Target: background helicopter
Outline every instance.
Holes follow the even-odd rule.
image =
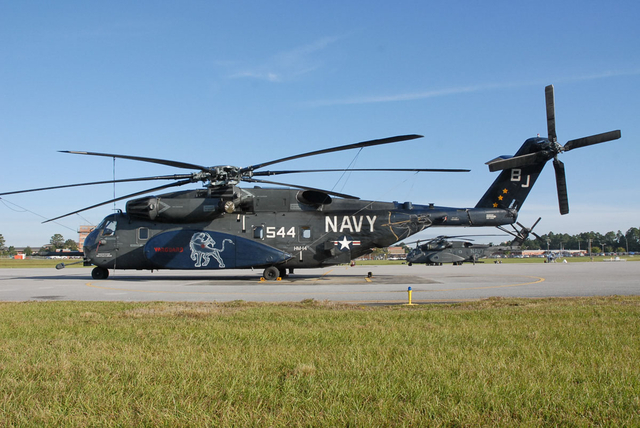
[[[536,238],[540,239],[540,237],[532,231],[541,219],[539,218],[531,228],[527,228],[518,223],[520,230],[511,225],[514,230],[513,232],[500,226],[497,228],[515,237],[509,246],[498,246],[472,243],[473,239],[457,240],[449,240],[455,238],[462,238],[470,236],[502,236],[500,235],[472,235],[440,236],[424,241],[417,241],[416,248],[410,251],[406,257],[406,261],[410,267],[412,264],[441,265],[444,263],[453,263],[453,265],[461,265],[465,262],[470,262],[474,264],[484,257],[488,257],[496,253],[513,250],[518,250],[524,241],[528,238],[529,234],[533,234]]]
[[[109,200],[56,217],[50,221],[113,202],[198,182],[205,186],[201,189],[172,192],[128,200],[125,211],[107,216],[86,239],[84,245],[84,264],[96,266],[91,273],[94,279],[107,279],[110,269],[189,269],[264,268],[263,276],[271,281],[297,268],[311,268],[344,263],[371,252],[375,247],[385,247],[432,226],[467,226],[478,227],[508,225],[516,222],[518,212],[547,161],[554,159],[561,214],[568,212],[564,166],[556,157],[561,152],[620,138],[620,130],[570,141],[561,147],[556,139],[553,87],[549,85],[546,89],[548,138],[529,138],[512,157],[499,157],[487,163],[491,171],[503,170],[474,208],[460,208],[392,202],[364,201],[354,196],[305,186],[273,181],[255,177],[334,170],[261,170],[274,164],[320,154],[406,141],[422,137],[418,135],[404,135],[352,144],[304,153],[244,167],[224,165],[210,167],[178,161],[126,155],[76,151],[67,151],[63,153],[117,158],[158,164],[198,171],[193,173],[92,182],[0,193],[0,195],[109,183],[168,180],[173,182]],[[239,188],[239,182],[277,185],[289,188]],[[365,169],[369,171],[467,171],[461,170],[406,169]]]

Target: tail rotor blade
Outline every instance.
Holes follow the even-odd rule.
[[[561,216],[569,213],[568,195],[567,190],[565,170],[564,164],[558,160],[554,160],[553,164],[555,171],[559,206]]]
[[[533,230],[536,226],[541,220],[541,218],[540,216],[529,230],[532,233]]]
[[[605,142],[621,138],[621,132],[622,131],[618,130],[608,132],[568,141],[564,146],[564,150],[567,151],[574,149],[588,146]]]
[[[557,139],[555,123],[555,108],[554,93],[554,89],[553,85],[548,85],[550,86],[545,87],[546,109],[547,118],[548,138],[551,142],[557,142]]]

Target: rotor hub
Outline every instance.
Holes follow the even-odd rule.
[[[236,185],[241,181],[240,168],[235,166],[225,165],[227,166],[214,166],[209,169],[209,177],[210,185],[215,187],[220,186]]]

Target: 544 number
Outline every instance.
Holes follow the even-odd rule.
[[[266,232],[266,238],[271,238],[280,237],[284,238],[288,236],[294,238],[296,237],[295,227],[290,227],[287,231],[286,227],[282,227],[278,228],[271,226],[267,226],[265,230]]]

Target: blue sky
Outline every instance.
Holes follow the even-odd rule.
[[[526,138],[546,133],[544,85],[555,84],[557,131],[560,142],[621,128],[622,139],[560,155],[566,166],[571,214],[559,215],[552,166],[548,165],[521,211],[519,221],[529,225],[542,216],[537,232],[574,233],[593,230],[601,233],[640,227],[637,183],[640,88],[640,6],[634,1],[476,2],[303,2],[267,1],[223,2],[192,1],[172,2],[0,2],[0,142],[2,146],[0,191],[113,178],[113,160],[62,154],[57,150],[83,150],[163,158],[210,165],[249,165],[307,151],[399,134],[418,133],[426,138],[385,146],[319,156],[279,165],[288,168],[394,167],[470,168],[467,174],[370,174],[326,175],[287,176],[287,181],[354,194],[366,199],[409,201],[449,206],[473,207],[496,176],[483,163],[499,155],[514,153]],[[0,201],[0,232],[10,246],[43,245],[55,232],[76,240],[78,225],[98,222],[114,208],[110,205],[43,226],[39,221],[114,197],[113,185],[8,196]],[[119,160],[114,167],[118,178],[187,172],[162,166]],[[143,189],[142,185],[117,185],[117,196]],[[452,229],[433,229],[431,235],[450,233]]]

